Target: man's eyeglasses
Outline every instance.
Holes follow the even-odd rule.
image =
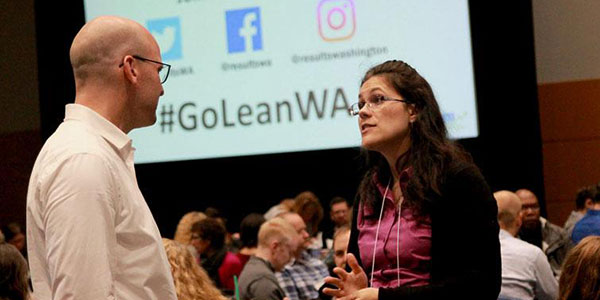
[[[132,55],[132,57],[139,60],[153,63],[162,65],[163,67],[159,69],[158,73],[162,84],[167,80],[170,71],[171,65],[157,61],[149,59],[136,55]],[[123,62],[118,66],[121,67],[124,65],[124,62]]]
[[[366,101],[355,103],[348,109],[349,113],[353,116],[357,116],[362,108],[366,105],[371,111],[375,110],[381,106],[384,102],[389,101],[401,102],[406,103],[411,105],[412,101],[403,99],[397,99],[384,96],[380,95],[377,95],[370,98]]]

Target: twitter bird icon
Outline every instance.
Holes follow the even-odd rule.
[[[147,28],[157,41],[161,50],[162,59],[166,61],[181,59],[182,57],[182,53],[181,30],[179,17],[170,17],[172,18],[167,18],[148,20],[146,24]]]

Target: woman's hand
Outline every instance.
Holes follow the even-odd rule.
[[[326,283],[336,286],[338,289],[326,288],[322,291],[328,295],[344,300],[357,299],[377,299],[378,289],[366,289],[368,286],[368,282],[367,277],[363,269],[359,265],[354,255],[352,254],[347,254],[347,262],[351,269],[351,272],[347,272],[341,268],[337,267],[333,270],[340,278],[328,277],[324,279]],[[373,292],[370,290],[375,290],[375,298],[355,298],[362,292],[362,294],[367,293],[372,296]],[[360,290],[368,290],[368,291],[363,292]]]
[[[378,300],[378,288],[364,288],[347,296],[340,298],[335,299],[337,300]]]

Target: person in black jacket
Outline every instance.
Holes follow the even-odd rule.
[[[352,227],[348,251],[349,272],[340,268],[333,270],[340,278],[328,277],[325,281],[338,289],[326,288],[324,292],[339,299],[497,299],[501,283],[501,267],[496,202],[485,180],[466,152],[447,138],[447,130],[430,85],[411,66],[401,61],[388,61],[370,69],[362,80],[358,102],[350,108],[351,115],[358,115],[363,147],[366,151],[368,168],[361,182],[353,209]]]

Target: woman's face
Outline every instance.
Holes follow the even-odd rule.
[[[207,250],[210,244],[210,241],[204,239],[197,233],[192,233],[191,239],[191,243],[195,248],[199,255],[200,254],[204,254]]]
[[[403,100],[404,98],[394,90],[383,76],[374,76],[369,79],[361,86],[359,96],[359,102],[364,102],[365,104],[359,112],[359,128],[362,138],[362,146],[366,149],[379,152],[384,154],[396,151],[402,143],[410,147],[409,124],[416,120],[416,114],[413,105],[397,101],[382,101],[376,105],[378,97],[383,97]]]

